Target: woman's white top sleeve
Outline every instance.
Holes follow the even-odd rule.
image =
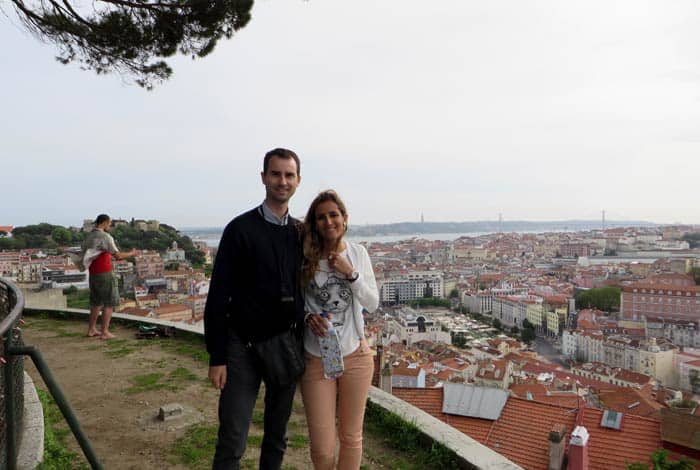
[[[359,278],[350,284],[352,290],[355,297],[364,309],[371,313],[375,311],[378,307],[379,301],[379,296],[374,273],[369,256],[364,246],[357,244],[348,242],[348,254],[351,262],[356,271],[359,273]]]

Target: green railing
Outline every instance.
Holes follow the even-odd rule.
[[[24,298],[21,291],[12,283],[6,280],[0,279],[0,335],[5,340],[0,342],[0,369],[2,376],[0,383],[0,461],[0,468],[16,469],[20,435],[23,428],[24,386],[24,355],[31,357],[49,391],[62,413],[89,463],[93,469],[102,469],[89,441],[83,432],[75,415],[42,355],[36,348],[23,345],[20,326],[24,306]]]

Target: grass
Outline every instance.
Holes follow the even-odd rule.
[[[188,429],[184,436],[174,442],[170,449],[173,457],[169,461],[174,464],[181,464],[195,470],[202,470],[210,468],[216,445],[217,426],[203,425],[196,425]],[[299,448],[308,445],[308,438],[304,436],[292,436],[289,440],[289,448]],[[252,469],[258,469],[258,461],[253,458],[243,458],[241,462],[241,468]],[[262,436],[254,435],[248,435],[248,447],[260,447],[262,443]],[[283,464],[281,470],[296,470],[295,465]]]
[[[252,423],[260,425],[264,424],[264,412],[260,410],[254,410],[251,421],[252,421]]]
[[[368,400],[365,417],[365,432],[383,440],[384,444],[404,454],[411,455],[410,459],[399,456],[392,464],[392,469],[411,470],[452,468],[459,468],[459,462],[454,453],[443,445],[436,442],[425,436],[419,428],[412,423],[408,423],[402,418],[384,409]]]
[[[58,328],[53,330],[56,334],[56,336],[63,337],[79,337],[84,336],[84,333],[71,331],[67,331],[60,328]]]
[[[44,453],[43,460],[36,469],[39,470],[66,470],[70,469],[85,470],[89,468],[86,463],[80,462],[81,458],[77,453],[69,450],[66,444],[66,440],[71,436],[70,432],[65,426],[65,422],[61,413],[51,396],[43,390],[37,389],[38,396],[42,406],[44,414]]]
[[[307,435],[299,434],[294,434],[289,437],[288,444],[289,448],[305,448],[309,446],[309,439]]]
[[[181,438],[176,440],[171,449],[173,456],[173,463],[179,463],[195,470],[211,468],[211,460],[213,456],[217,438],[218,425],[196,425],[187,430],[186,434]]]
[[[168,389],[173,390],[170,384],[160,381],[164,377],[163,373],[156,372],[142,375],[138,375],[132,378],[133,386],[126,389],[125,392],[128,394],[134,394],[154,390]]]
[[[172,380],[185,381],[194,381],[198,380],[198,376],[187,369],[183,367],[179,367],[174,370],[170,372],[169,376]]]
[[[183,367],[179,367],[171,371],[168,375],[161,372],[156,372],[134,376],[132,380],[133,385],[124,391],[128,394],[134,394],[149,391],[166,389],[164,390],[176,391],[180,389],[183,382],[190,382],[199,380],[198,376],[187,369]]]
[[[90,309],[89,300],[89,289],[84,289],[67,295],[67,308],[85,309]]]
[[[257,448],[261,447],[263,438],[263,436],[259,435],[249,435],[247,439],[247,445],[251,447],[255,447]]]
[[[195,343],[185,342],[181,339],[178,341],[173,341],[166,339],[162,339],[157,341],[164,350],[191,357],[201,363],[208,364],[209,362],[209,355],[206,350],[202,341]]]
[[[104,350],[104,354],[108,357],[112,358],[116,358],[123,357],[133,352],[135,349],[128,339],[114,339],[109,341],[104,342],[105,347]]]

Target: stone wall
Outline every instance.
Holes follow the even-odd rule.
[[[32,288],[23,288],[21,289],[25,298],[25,308],[42,309],[63,309],[67,308],[67,299],[61,289],[49,289],[39,290]]]

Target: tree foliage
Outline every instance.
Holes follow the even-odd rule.
[[[695,248],[700,247],[700,233],[690,233],[683,235],[682,240],[688,242],[690,248]]]
[[[67,245],[71,243],[79,243],[82,239],[81,234],[72,232],[61,226],[44,223],[37,224],[14,228],[11,237],[4,237],[0,238],[0,250],[19,250],[27,248],[35,248],[50,249]]]
[[[205,258],[204,254],[198,249],[194,245],[189,237],[181,235],[175,228],[165,224],[160,224],[159,231],[143,231],[128,225],[113,228],[111,232],[120,249],[127,250],[134,249],[151,250],[163,252],[170,248],[173,242],[177,242],[179,248],[185,250],[185,256],[195,267],[199,267],[203,265]]]
[[[535,340],[536,336],[535,332],[533,328],[526,328],[522,330],[521,335],[521,340],[525,343],[529,345],[530,344]]]
[[[695,267],[690,269],[689,274],[691,276],[692,276],[696,284],[696,285],[700,285],[700,267]]]
[[[463,348],[467,345],[467,339],[464,334],[464,333],[459,332],[461,333],[452,333],[451,336],[452,343],[453,345],[458,347]]]
[[[169,248],[174,240],[185,252],[185,257],[196,267],[203,267],[206,255],[197,249],[190,238],[182,235],[175,228],[162,223],[158,231],[142,231],[130,226],[123,226],[115,227],[110,231],[120,249],[127,250],[133,249],[152,250],[163,252]],[[78,245],[84,238],[87,232],[71,231],[61,226],[44,223],[15,228],[12,233],[12,237],[6,237],[0,238],[0,250],[19,250],[29,248],[37,248],[48,249],[71,244]]]
[[[658,449],[652,453],[650,460],[652,464],[651,469],[656,470],[693,470],[695,467],[695,461],[682,456],[680,460],[675,462],[668,459],[669,451],[665,449]],[[648,470],[649,466],[643,463],[635,462],[635,463],[627,465],[626,470]]]
[[[179,53],[195,58],[207,56],[213,50],[220,39],[230,37],[249,22],[253,0],[97,0],[93,2],[80,2],[76,0],[11,0],[20,18],[29,30],[42,41],[55,44],[59,51],[58,60],[65,64],[77,62],[99,74],[115,72],[133,76],[137,84],[150,89],[155,82],[161,82],[169,78],[173,70],[163,59]]]
[[[72,241],[73,237],[70,231],[63,227],[55,227],[51,233],[51,237],[57,244],[62,246],[69,245]]]
[[[430,306],[439,307],[443,307],[450,308],[450,302],[448,299],[444,299],[435,297],[425,297],[423,298],[419,298],[409,302],[408,305],[411,307],[432,307]]]
[[[576,298],[576,305],[581,308],[594,308],[605,311],[619,311],[621,291],[618,287],[603,287],[590,289],[579,294]]]
[[[528,319],[524,319],[522,323],[521,340],[528,345],[532,343],[536,338],[535,327]]]

